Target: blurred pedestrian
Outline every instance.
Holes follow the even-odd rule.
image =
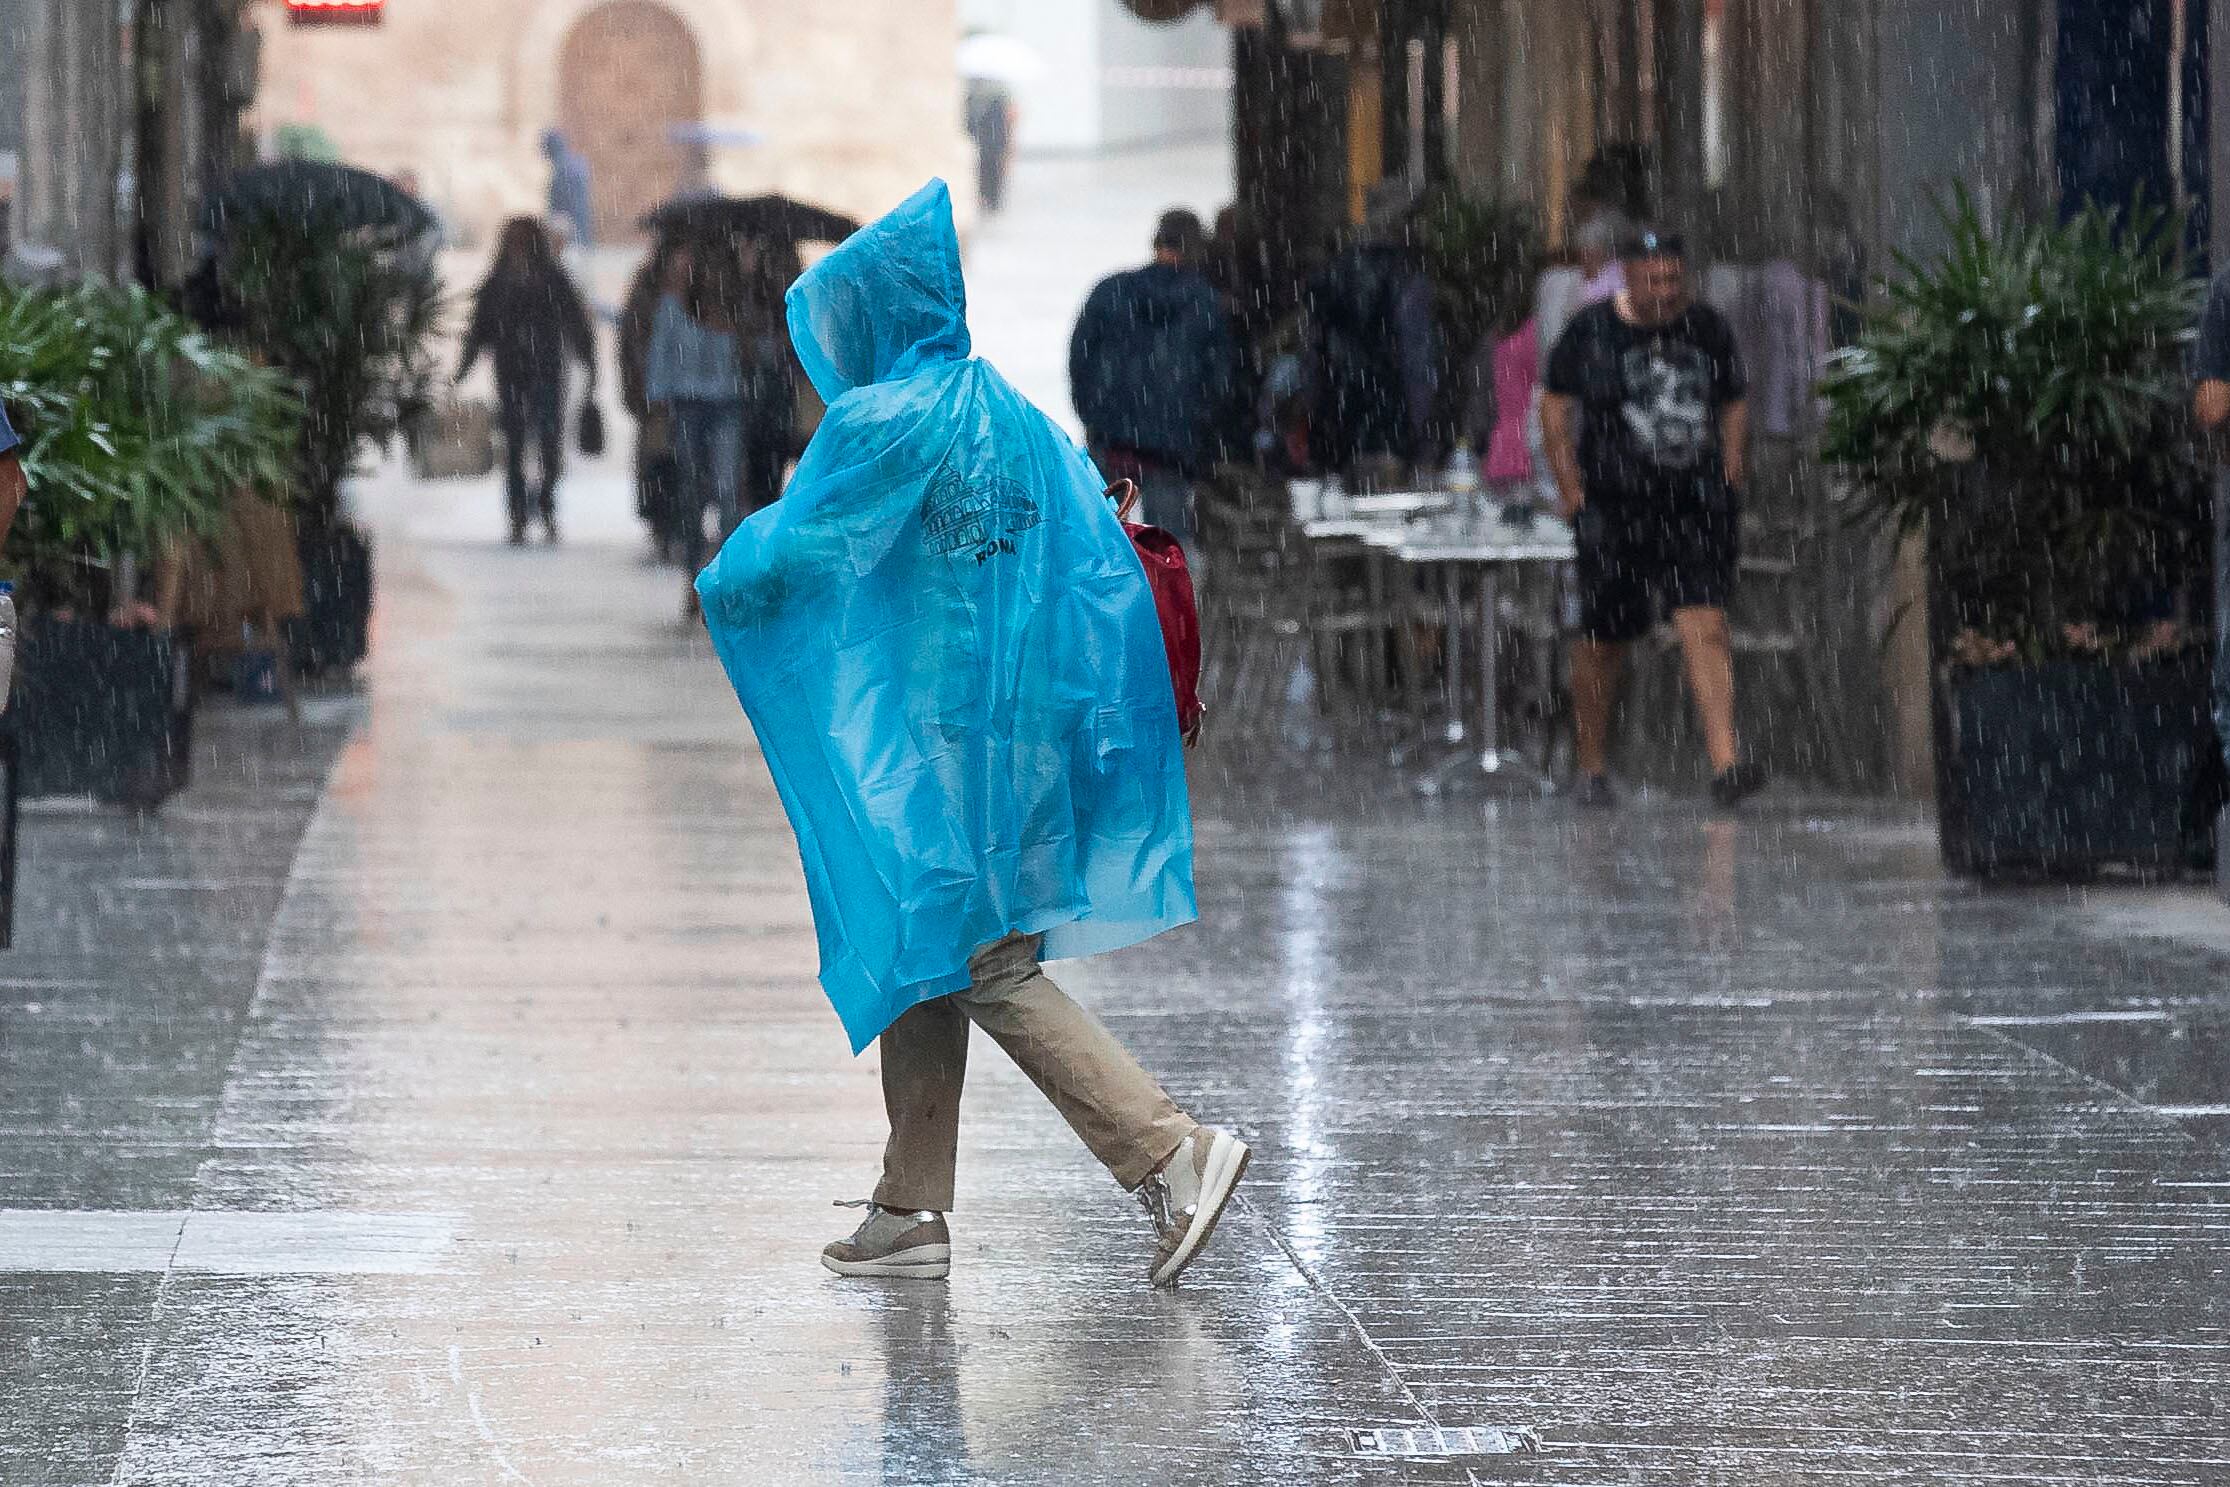
[[[1194,484],[1219,458],[1237,367],[1237,348],[1217,293],[1202,269],[1208,243],[1202,221],[1192,212],[1176,208],[1162,215],[1152,241],[1152,262],[1103,279],[1089,295],[1073,331],[1068,364],[1073,399],[1095,462],[1109,481],[1130,478],[1140,486],[1144,522],[1170,532],[1183,546],[1197,577],[1199,572]]]
[[[1374,190],[1362,239],[1337,256],[1311,283],[1306,294],[1311,389],[1310,443],[1317,466],[1368,481],[1435,463],[1434,419],[1439,387],[1439,333],[1433,288],[1412,232],[1412,198],[1403,182],[1386,182]]]
[[[15,518],[28,491],[28,483],[21,461],[22,440],[8,420],[4,406],[0,406],[0,551],[4,549]],[[6,711],[14,666],[17,622],[12,587],[0,584],[0,714]]]
[[[1621,243],[1633,234],[1633,225],[1621,215],[1607,208],[1588,207],[1572,238],[1572,260],[1544,269],[1536,289],[1535,311],[1544,362],[1576,314],[1589,306],[1613,299],[1626,285],[1619,253]]]
[[[0,406],[0,550],[4,548],[15,518],[28,491],[28,482],[21,462],[22,440],[8,420],[4,406]]]
[[[461,382],[485,350],[493,356],[499,423],[505,442],[507,505],[512,545],[524,544],[530,518],[540,516],[548,542],[558,541],[555,492],[563,471],[569,357],[585,367],[588,399],[594,401],[597,371],[593,331],[581,294],[558,261],[545,228],[534,218],[520,217],[507,223],[500,234],[494,265],[477,292],[457,376]],[[530,490],[525,463],[530,445],[537,457],[536,478]]]
[[[1548,360],[1574,316],[1587,307],[1613,299],[1626,285],[1618,248],[1633,232],[1633,224],[1615,209],[1577,198],[1573,205],[1578,224],[1572,236],[1572,260],[1544,269],[1537,284],[1534,305],[1534,341],[1537,357],[1534,395],[1526,416],[1525,433],[1543,504],[1552,507],[1558,503],[1556,481],[1549,464],[1546,436],[1540,414],[1540,386],[1547,376]]]
[[[1233,372],[1219,426],[1219,448],[1224,458],[1264,458],[1270,454],[1257,413],[1265,374],[1265,359],[1282,313],[1289,313],[1299,285],[1286,282],[1280,294],[1278,272],[1269,243],[1249,213],[1236,203],[1220,208],[1213,222],[1204,273],[1216,291],[1233,346]]]
[[[1537,409],[1539,382],[1538,322],[1530,315],[1512,324],[1512,316],[1522,313],[1522,305],[1506,313],[1483,333],[1465,372],[1468,394],[1462,414],[1462,433],[1474,449],[1483,451],[1481,476],[1490,501],[1504,508],[1537,509],[1540,483],[1527,429]]]
[[[974,79],[968,82],[965,103],[965,127],[976,148],[979,199],[985,211],[995,214],[1003,210],[1014,145],[1018,109],[1006,85],[994,80]]]
[[[1744,374],[1732,330],[1719,312],[1692,300],[1684,245],[1676,235],[1641,229],[1623,246],[1624,290],[1576,315],[1550,355],[1542,415],[1563,515],[1575,525],[1582,616],[1571,664],[1581,802],[1605,807],[1615,801],[1606,766],[1608,731],[1626,645],[1645,636],[1667,611],[1679,636],[1714,775],[1711,794],[1729,808],[1764,785],[1764,770],[1738,752],[1729,607],[1735,585],[1739,540],[1739,495],[1746,473],[1748,414]]]
[[[451,228],[441,210],[424,195],[420,175],[413,169],[406,168],[396,173],[392,179],[396,187],[426,211],[425,223],[404,245],[399,256],[403,266],[415,273],[437,278],[439,254],[452,242]]]
[[[570,246],[586,254],[595,247],[592,171],[587,158],[575,148],[560,129],[550,128],[543,133],[541,147],[551,169],[546,208],[551,219],[567,224]]]
[[[2214,435],[2230,427],[2230,268],[2217,273],[2209,288],[2193,352],[2194,392],[2193,411],[2201,430]]]
[[[2230,424],[2230,267],[2217,273],[2209,290],[2194,350],[2194,414],[2202,430],[2218,438]],[[2230,509],[2224,509],[2218,475],[2214,557],[2214,604],[2217,645],[2214,660],[2214,717],[2225,764],[2230,766]]]
[[[1156,1235],[1150,1282],[1170,1285],[1207,1242],[1250,1158],[1246,1142],[1188,1117],[1111,1033],[1045,975],[1040,958],[1093,954],[1137,942],[1192,919],[1191,834],[1172,681],[1153,592],[1096,474],[1061,433],[970,349],[958,243],[941,181],[840,245],[790,291],[790,320],[800,358],[831,410],[781,504],[737,533],[699,580],[711,633],[796,825],[821,946],[821,978],[857,1050],[878,1037],[890,1137],[863,1223],[821,1254],[838,1275],[937,1278],[949,1274],[960,1104],[972,1028],[980,1026],[1007,1051],[1150,1217]]]
[[[746,290],[743,267],[731,245],[706,243],[690,253],[687,279],[678,291],[663,294],[654,319],[645,376],[646,401],[670,422],[673,471],[685,566],[693,578],[705,559],[704,515],[708,508],[715,513],[723,542],[742,520],[741,485],[746,387],[739,329]],[[686,606],[694,612],[696,590],[690,587]]]
[[[623,405],[638,426],[634,460],[638,513],[648,527],[659,562],[682,563],[688,555],[673,454],[673,434],[670,407],[650,403],[647,380],[652,339],[660,306],[667,299],[685,296],[694,271],[690,243],[679,235],[660,236],[631,282],[618,325],[618,363]]]

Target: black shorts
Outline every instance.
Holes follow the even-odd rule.
[[[1739,508],[1730,487],[1714,481],[1703,490],[1601,503],[1591,498],[1580,511],[1575,528],[1581,635],[1594,641],[1625,642],[1640,639],[1673,610],[1691,607],[1727,608],[1732,599],[1739,553]]]

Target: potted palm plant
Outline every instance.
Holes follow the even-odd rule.
[[[185,781],[188,709],[185,656],[160,627],[132,621],[135,595],[118,577],[133,563],[151,560],[182,535],[214,527],[231,493],[247,485],[281,490],[296,424],[296,403],[284,380],[211,343],[160,302],[137,287],[84,286],[56,291],[0,288],[0,396],[26,442],[21,455],[32,491],[9,536],[4,558],[23,609],[12,725],[19,730],[22,783],[31,793],[75,793],[151,806]]]
[[[1943,857],[1956,872],[2085,874],[2109,862],[2173,872],[2201,850],[2212,754],[2204,662],[2184,604],[2200,561],[2206,481],[2184,410],[2183,347],[2196,317],[2199,289],[2180,258],[2181,219],[2139,201],[2123,212],[2091,206],[2064,223],[1987,223],[1964,192],[1939,210],[1947,246],[1928,261],[1902,257],[1858,344],[1839,354],[1826,382],[1825,456],[1845,467],[1858,519],[1924,538],[1929,572],[1939,819]]]
[[[343,510],[343,486],[368,446],[384,446],[429,409],[434,372],[432,341],[441,310],[438,278],[400,229],[358,225],[340,214],[273,204],[235,211],[228,219],[219,273],[227,318],[260,357],[292,376],[305,405],[297,453],[297,498],[307,609],[296,660],[308,672],[343,670],[359,662],[367,652],[372,588],[370,542]]]

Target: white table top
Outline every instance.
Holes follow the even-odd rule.
[[[1497,520],[1478,522],[1447,520],[1404,521],[1392,516],[1327,518],[1303,523],[1304,533],[1313,540],[1355,540],[1407,562],[1467,564],[1570,561],[1575,555],[1571,527],[1554,517],[1539,514],[1529,525],[1522,526]]]
[[[1333,540],[1337,539],[1371,541],[1388,533],[1400,533],[1403,524],[1395,518],[1354,516],[1350,517],[1312,519],[1301,524],[1305,535],[1314,540]]]
[[[1288,481],[1287,487],[1295,517],[1302,520],[1365,518],[1384,516],[1403,517],[1448,507],[1457,499],[1447,492],[1418,490],[1365,493],[1343,493],[1337,498],[1340,515],[1328,518],[1321,515],[1324,497],[1322,481]]]
[[[1407,515],[1449,507],[1455,498],[1447,493],[1425,492],[1388,492],[1373,494],[1353,495],[1345,498],[1349,509],[1356,515]]]
[[[1560,544],[1547,536],[1518,541],[1468,540],[1456,537],[1420,538],[1405,541],[1393,551],[1401,560],[1414,563],[1433,563],[1480,564],[1571,561],[1574,556],[1574,547],[1568,537]]]

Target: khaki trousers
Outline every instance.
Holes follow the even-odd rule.
[[[1196,1126],[1108,1030],[1045,975],[1038,961],[1039,938],[1017,934],[985,946],[969,960],[972,982],[965,990],[911,1008],[880,1037],[882,1078],[891,1132],[874,1202],[887,1209],[949,1212],[953,1206],[959,1111],[972,1022],[990,1034],[1054,1106],[1125,1190],[1136,1188],[1165,1162]]]

